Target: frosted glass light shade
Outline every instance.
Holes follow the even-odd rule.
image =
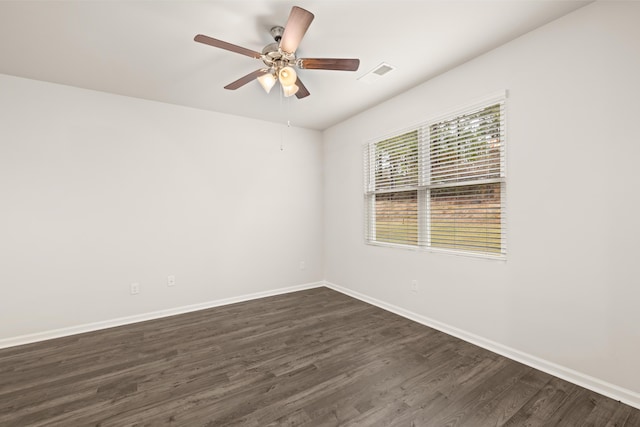
[[[295,71],[292,67],[287,66],[281,69],[279,73],[279,80],[283,87],[296,85],[295,84],[297,80],[297,75]]]
[[[257,78],[258,81],[266,92],[270,94],[270,91],[276,83],[276,79],[274,75],[270,72],[269,72]]]
[[[298,92],[299,88],[298,86],[294,84],[295,85],[285,86],[283,84],[283,89],[284,95],[285,97],[289,97],[296,94]]]

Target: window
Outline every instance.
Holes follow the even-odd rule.
[[[364,146],[365,194],[365,238],[368,243],[399,245],[407,247],[428,248],[501,257],[506,256],[505,185],[505,147],[504,102],[503,98],[440,120],[427,122],[392,137],[370,142]]]

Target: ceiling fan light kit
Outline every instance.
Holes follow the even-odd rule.
[[[258,81],[266,92],[268,94],[276,83],[277,80],[274,74],[270,72],[269,72],[257,78]]]
[[[290,86],[294,85],[297,79],[297,75],[294,69],[289,66],[287,66],[279,70],[279,74],[278,72],[280,83],[284,86]]]
[[[200,34],[194,37],[194,41],[227,50],[257,59],[261,59],[266,66],[247,75],[227,85],[224,89],[235,90],[256,79],[268,94],[276,83],[280,82],[285,98],[295,95],[299,99],[304,98],[310,94],[298,76],[294,68],[303,69],[338,70],[343,71],[356,71],[359,66],[359,59],[319,58],[296,58],[295,53],[299,44],[314,18],[312,13],[295,5],[292,9],[285,27],[276,26],[271,28],[270,32],[276,42],[264,47],[261,53],[206,36]]]
[[[299,91],[299,87],[298,86],[294,84],[295,85],[286,86],[282,86],[284,95],[285,97],[289,97],[294,95]]]

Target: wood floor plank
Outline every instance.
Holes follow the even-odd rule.
[[[592,412],[588,415],[583,424],[583,427],[596,427],[605,426],[612,420],[620,420],[627,411],[628,407],[614,400],[605,398],[599,395],[594,395],[595,407]],[[622,427],[622,422],[618,421],[618,426]]]
[[[472,414],[462,425],[472,426],[483,425],[503,425],[535,394],[548,382],[548,376],[532,369],[510,387],[504,389],[501,394],[490,400],[481,408],[474,410]]]
[[[569,395],[570,391],[574,389],[574,385],[555,377],[551,377],[547,383],[504,424],[507,427],[513,427],[543,425],[544,421],[551,417],[556,410],[562,405]]]
[[[460,340],[326,288],[317,288],[73,336],[0,350],[0,426],[209,426],[449,426],[536,426],[559,425],[600,426],[640,426],[640,411]]]
[[[629,413],[627,417],[623,423],[622,422],[623,427],[636,427],[640,426],[640,410],[635,410],[637,409],[630,408]],[[615,422],[614,426],[615,425],[619,425],[617,424],[618,420],[614,419],[609,421],[609,423]]]
[[[592,396],[590,391],[580,388],[576,386],[574,390],[553,415],[545,421],[553,425],[573,425],[580,426],[584,425],[587,416],[592,412],[596,405],[596,403]]]

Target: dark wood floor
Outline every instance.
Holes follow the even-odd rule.
[[[319,288],[85,334],[0,350],[0,426],[129,426],[133,425],[240,426],[302,425],[321,426],[555,426],[640,426],[640,411],[577,386],[331,290]]]

